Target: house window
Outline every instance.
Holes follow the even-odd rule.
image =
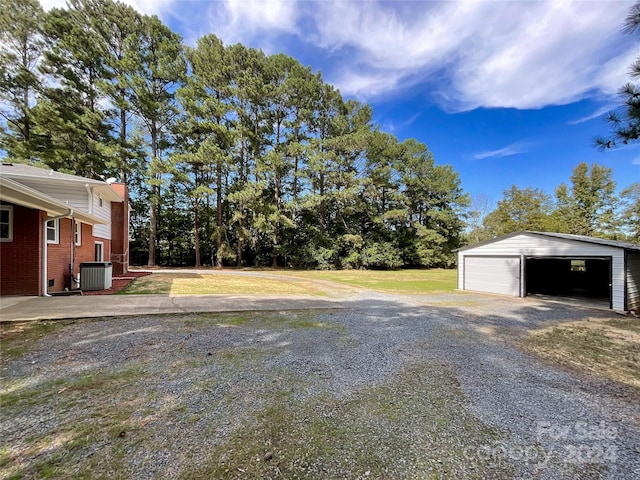
[[[13,242],[13,207],[7,205],[5,206],[0,206],[0,241],[5,242]]]
[[[59,244],[59,219],[48,220],[46,226],[47,243],[54,244]]]
[[[102,197],[98,195],[98,203],[99,207],[103,207],[103,201]]]
[[[586,272],[586,261],[584,260],[571,260],[571,271],[574,272]]]
[[[75,243],[76,247],[81,245],[82,227],[82,223],[77,221],[74,221],[75,227],[75,234],[74,232],[75,239]]]
[[[102,242],[96,242],[95,244],[94,251],[95,253],[94,258],[96,262],[100,262],[104,261],[103,258],[104,258],[103,253],[104,246]]]

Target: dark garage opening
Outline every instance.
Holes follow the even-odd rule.
[[[540,295],[570,298],[595,300],[605,302],[610,306],[611,294],[611,258],[568,258],[527,258],[525,268],[525,281],[526,295]]]

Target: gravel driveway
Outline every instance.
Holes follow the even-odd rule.
[[[1,477],[174,478],[461,478],[640,479],[640,402],[605,382],[566,373],[521,352],[515,345],[528,330],[551,323],[615,314],[531,300],[456,293],[425,296],[399,296],[362,292],[345,302],[346,308],[328,310],[120,317],[102,320],[81,320],[55,325],[27,346],[2,360],[3,394],[0,467]]]

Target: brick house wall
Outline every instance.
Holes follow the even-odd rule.
[[[128,190],[125,184],[114,183],[110,185],[125,201],[120,203],[115,202],[111,204],[111,254],[109,258],[113,265],[113,276],[121,276],[128,273],[129,259],[129,201]]]
[[[70,282],[71,247],[73,241],[73,273],[76,278],[80,271],[81,262],[95,262],[95,243],[100,241],[103,245],[103,261],[107,261],[111,253],[111,240],[93,236],[93,229],[91,225],[82,224],[81,239],[81,245],[75,245],[75,236],[72,230],[72,219],[59,219],[59,244],[48,244],[48,268],[49,292],[60,292],[66,288],[77,289],[79,285]],[[53,286],[50,285],[53,279]]]
[[[71,241],[70,237],[71,233],[71,219],[59,219],[59,244],[48,243],[47,248],[47,268],[48,292],[59,292],[64,290],[68,286],[69,274],[70,250]]]
[[[41,248],[40,225],[46,216],[45,212],[7,203],[2,205],[11,205],[13,209],[13,242],[0,242],[0,268],[2,274],[0,281],[0,295],[39,295],[41,291],[41,278],[40,274],[41,254]],[[19,223],[16,219],[20,219]]]
[[[47,217],[46,212],[7,203],[2,205],[11,205],[13,209],[13,242],[0,242],[0,295],[40,295],[42,291],[42,278],[40,266],[42,259],[42,225]],[[72,233],[72,219],[59,219],[59,244],[47,244],[47,265],[48,293],[60,292],[69,287],[76,289],[79,285],[70,283],[70,266],[73,244],[73,272],[76,277],[80,272],[81,263],[95,261],[95,242],[103,243],[103,259],[107,262],[111,255],[111,240],[93,236],[93,226],[82,223],[81,245],[75,245],[75,237]]]

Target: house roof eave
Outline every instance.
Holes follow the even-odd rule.
[[[33,182],[45,182],[49,184],[57,184],[61,185],[68,184],[79,184],[87,186],[107,200],[113,202],[121,203],[125,200],[105,181],[78,176],[55,171],[51,169],[42,168],[24,164],[2,163],[0,166],[0,176],[11,179],[18,182],[22,179],[29,179]]]
[[[70,207],[66,204],[49,196],[6,177],[0,176],[0,200],[33,209],[44,211],[49,215],[53,217],[63,215],[69,211]],[[105,220],[80,210],[74,209],[72,217],[84,223],[91,224],[104,224],[109,223]]]

